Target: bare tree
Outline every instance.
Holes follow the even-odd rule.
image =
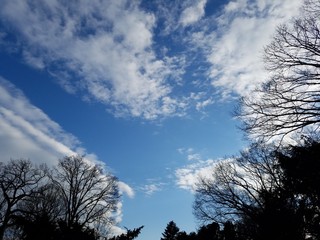
[[[280,137],[280,139],[289,134],[294,133],[300,133],[306,130],[314,130],[320,127],[320,17],[320,5],[318,0],[307,0],[304,3],[300,16],[294,19],[289,23],[278,27],[272,42],[265,49],[265,62],[266,68],[271,74],[269,81],[257,90],[256,94],[243,98],[240,103],[241,107],[237,113],[242,119],[244,123],[243,128],[248,134],[263,140],[268,140],[275,137]]]
[[[62,199],[60,199],[60,189],[48,179],[43,185],[39,187],[35,193],[27,199],[19,203],[18,206],[22,211],[21,217],[26,219],[26,221],[32,221],[37,218],[44,216],[48,218],[48,221],[54,222],[58,220],[62,213],[62,209],[63,205]]]
[[[319,199],[320,193],[318,184],[320,163],[319,164],[320,143],[312,140],[304,143],[300,146],[292,146],[281,149],[262,145],[253,145],[249,150],[242,152],[241,156],[233,160],[220,162],[213,172],[211,178],[201,178],[197,186],[194,207],[194,213],[201,222],[210,222],[215,221],[221,223],[228,221],[235,221],[238,229],[245,239],[261,240],[266,239],[294,239],[298,240],[305,239],[319,239],[320,234],[319,227]]]
[[[251,216],[255,213],[256,208],[263,208],[263,203],[260,197],[264,192],[269,192],[280,187],[280,182],[281,172],[275,167],[276,163],[270,151],[256,144],[247,151],[243,151],[240,157],[219,162],[213,171],[211,177],[201,177],[197,186],[194,205],[194,212],[196,217],[201,221],[207,223],[213,221],[223,223],[229,220],[238,220],[242,215]]]
[[[21,159],[22,160],[12,160],[6,164],[0,162],[0,239],[2,240],[4,236],[5,231],[13,225],[13,221],[14,217],[20,214],[23,210],[17,206],[22,202],[30,198],[37,193],[39,189],[43,184],[43,180],[46,176],[43,171],[37,168],[33,167],[30,161]]]
[[[57,226],[60,221],[59,217],[60,219],[62,212],[62,201],[60,197],[60,191],[49,179],[46,183],[37,190],[37,192],[24,201],[22,201],[18,204],[18,208],[21,209],[21,214],[15,216],[13,222],[15,225],[12,232],[16,235],[19,235],[19,239],[30,240],[50,239],[52,240],[56,239],[63,240],[62,235],[62,229]]]
[[[98,224],[97,222],[107,225],[113,222],[112,214],[116,209],[119,198],[119,194],[117,186],[117,179],[109,174],[104,174],[101,168],[88,162],[82,156],[71,156],[60,159],[58,166],[53,173],[52,179],[54,183],[60,190],[63,203],[63,219],[69,229],[78,226],[83,228],[88,227],[92,224]]]

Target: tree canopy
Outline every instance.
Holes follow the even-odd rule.
[[[163,234],[162,232],[162,236],[161,240],[177,240],[178,234],[180,230],[177,226],[175,222],[174,221],[170,221],[167,225],[165,230]]]
[[[112,223],[113,221],[111,213],[116,210],[116,205],[119,200],[119,194],[117,186],[117,179],[113,176],[109,174],[103,174],[102,170],[99,166],[88,163],[80,156],[71,156],[60,159],[58,166],[52,173],[52,179],[53,183],[59,190],[60,196],[63,202],[64,212],[63,218],[67,225],[70,227],[76,224],[80,224],[80,226],[85,226],[91,224],[91,223],[107,225]]]
[[[211,178],[202,178],[196,191],[194,209],[196,217],[205,222],[218,222],[222,224],[228,221],[234,222],[239,235],[247,239],[259,240],[270,239],[290,239],[303,240],[308,236],[312,239],[320,239],[319,230],[320,220],[319,205],[320,193],[318,183],[320,176],[320,143],[309,139],[303,145],[286,147],[282,149],[269,147],[264,145],[254,145],[231,162],[222,162],[212,174]]]
[[[28,160],[12,160],[7,163],[0,162],[0,240],[5,239],[38,240],[42,239],[57,240],[76,240],[80,239],[87,240],[106,240],[110,238],[110,228],[114,223],[113,219],[120,196],[119,193],[117,179],[109,173],[104,173],[100,167],[88,161],[81,156],[69,156],[60,159],[57,167],[51,169],[45,166],[39,167],[34,165]],[[115,237],[110,239],[134,239],[139,235],[142,227],[132,230],[127,229],[127,233]]]
[[[241,152],[240,156],[221,161],[217,164],[210,177],[200,177],[196,191],[194,206],[194,214],[201,222],[208,223],[215,222],[224,225],[229,239],[249,239],[254,240],[281,239],[289,239],[300,240],[320,238],[320,214],[319,210],[320,194],[319,182],[320,178],[320,143],[319,139],[320,113],[320,6],[319,0],[305,0],[299,16],[278,27],[272,41],[265,49],[264,53],[265,65],[270,74],[267,82],[250,95],[242,98],[237,114],[243,122],[242,128],[253,143],[249,148]],[[291,146],[289,139],[295,140]],[[224,224],[231,222],[229,226]]]
[[[243,121],[243,130],[251,136],[260,140],[277,139],[282,141],[283,137],[297,133],[314,131],[319,128],[320,124],[320,47],[320,20],[319,16],[320,8],[320,3],[316,0],[309,0],[304,2],[300,16],[296,17],[289,23],[284,24],[278,27],[271,43],[266,47],[264,56],[266,69],[270,72],[270,77],[266,83],[249,96],[242,98],[237,114]]]

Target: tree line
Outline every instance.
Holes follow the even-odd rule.
[[[270,44],[265,47],[264,56],[265,64],[270,76],[266,83],[258,87],[251,95],[241,98],[235,114],[242,122],[241,128],[251,143],[249,147],[238,155],[219,162],[211,173],[210,177],[199,176],[193,208],[195,217],[203,224],[197,231],[189,234],[180,231],[174,222],[169,222],[163,233],[161,240],[186,240],[190,239],[233,240],[307,240],[320,240],[320,136],[319,132],[320,122],[320,2],[316,0],[304,0],[300,14],[289,22],[279,26]]]
[[[117,240],[132,239],[138,236],[142,227],[131,230],[128,229],[126,234],[114,237],[110,237],[110,227],[115,224],[115,215],[120,196],[118,188],[117,179],[109,173],[104,172],[102,167],[91,163],[81,156],[69,156],[59,160],[57,167],[49,168],[45,165],[37,166],[33,165],[30,160],[19,159],[4,163],[0,162],[0,239],[10,239],[33,240],[41,239],[56,240],[96,240],[104,239]]]
[[[248,150],[242,152],[240,157],[228,162],[221,162],[214,171],[211,178],[201,178],[195,197],[194,210],[197,217],[206,222],[215,221],[219,223],[230,221],[234,224],[235,230],[234,239],[255,239],[259,240],[270,239],[290,239],[294,240],[311,239],[320,239],[320,188],[319,184],[320,176],[320,142],[309,140],[301,146],[291,146],[282,150],[269,148],[263,145],[254,145]]]
[[[312,139],[306,139],[302,145],[289,146],[281,150],[272,146],[268,146],[261,144],[254,144],[234,159],[218,163],[210,178],[200,177],[196,191],[193,209],[195,215],[203,224],[196,232],[186,233],[180,230],[173,221],[169,222],[162,235],[161,240],[267,240],[284,240],[288,239],[295,240],[316,240],[320,238],[320,142]]]
[[[265,65],[271,77],[251,95],[242,98],[236,112],[242,123],[241,128],[251,142],[250,146],[238,155],[218,163],[209,177],[199,177],[193,207],[195,216],[203,225],[195,232],[187,233],[179,229],[174,221],[169,222],[163,232],[161,240],[265,240],[269,239],[278,240],[316,240],[320,238],[320,89],[320,5],[319,0],[304,0],[300,15],[289,22],[278,27],[272,41],[265,49]],[[54,240],[59,239],[96,240],[104,239],[121,240],[137,238],[143,226],[118,236],[109,237],[110,227],[114,222],[114,216],[119,197],[116,177],[104,172],[100,167],[87,162],[80,156],[71,156],[60,160],[57,167],[50,169],[44,166],[36,167],[26,160],[13,160],[6,164],[0,162],[0,239],[49,239]]]
[[[235,228],[232,222],[226,222],[223,224],[223,228],[221,230],[220,224],[219,224],[215,222],[205,225],[201,226],[196,232],[186,233],[185,231],[181,231],[174,221],[170,221],[167,225],[164,231],[160,240],[208,240],[206,239],[215,240],[233,240],[235,235]]]

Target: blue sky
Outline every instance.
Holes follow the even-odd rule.
[[[196,230],[198,225],[192,214],[193,192],[197,176],[201,174],[207,174],[217,161],[237,153],[247,145],[237,127],[240,123],[231,115],[239,96],[245,96],[268,77],[263,68],[262,56],[263,48],[270,40],[277,25],[288,20],[298,12],[300,0],[192,0],[176,1],[148,0],[142,1],[110,0],[72,1],[52,0],[40,1],[0,0],[0,148],[2,162],[14,158],[28,158],[37,163],[55,164],[60,157],[77,153],[84,154],[92,161],[105,164],[106,168],[119,178],[123,198],[118,213],[119,226],[131,228],[146,225],[138,239],[159,239],[167,223],[173,219],[181,229],[188,232]]]

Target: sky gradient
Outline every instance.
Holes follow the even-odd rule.
[[[150,0],[141,1],[111,0],[72,1],[54,0],[36,1],[0,0],[0,143],[1,161],[26,157],[36,163],[56,164],[58,159],[66,155],[83,154],[92,161],[104,164],[106,168],[119,178],[119,186],[123,196],[119,209],[119,226],[130,228],[145,226],[139,238],[143,240],[158,239],[169,221],[174,220],[180,229],[188,232],[197,230],[198,224],[192,213],[193,194],[197,175],[207,175],[217,161],[230,157],[247,146],[242,133],[237,127],[240,123],[232,116],[238,98],[247,95],[257,86],[268,79],[263,67],[263,47],[270,42],[277,25],[285,22],[298,13],[301,0],[196,0],[172,1]]]

